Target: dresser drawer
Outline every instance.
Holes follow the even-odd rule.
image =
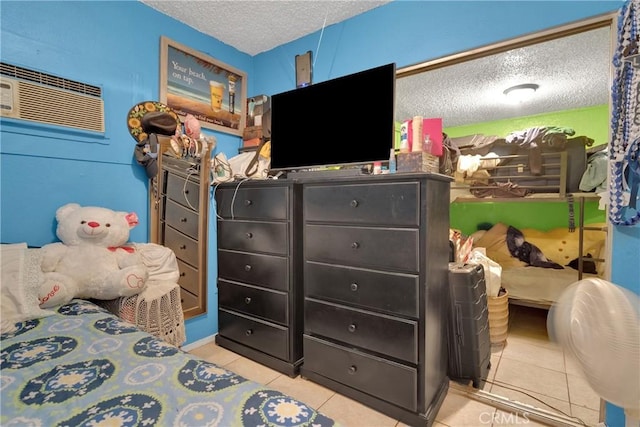
[[[216,201],[218,214],[224,218],[243,219],[287,219],[288,215],[288,187],[278,187],[244,188],[241,186],[237,189],[235,184],[232,188],[218,188],[216,191]]]
[[[165,193],[168,198],[186,207],[188,207],[195,211],[199,211],[199,184],[195,182],[170,173],[166,174],[166,186]]]
[[[417,275],[384,272],[318,263],[307,261],[305,265],[304,285],[305,289],[305,295],[313,298],[330,300],[369,309],[416,318],[419,312],[419,279]]]
[[[419,182],[409,183],[389,183],[359,184],[335,186],[331,185],[307,186],[304,191],[304,221],[312,221],[365,224],[408,226],[417,226],[419,222]]]
[[[288,312],[287,299],[288,294],[276,291],[257,288],[240,284],[231,283],[223,280],[218,280],[218,294],[219,306],[225,308],[258,317],[285,325],[288,324]]]
[[[288,328],[264,322],[238,314],[231,313],[223,309],[219,309],[219,333],[223,336],[242,344],[284,360],[288,360]]]
[[[183,288],[195,295],[199,295],[199,281],[198,270],[195,268],[178,259],[177,260],[178,266],[180,274],[179,275],[178,284]]]
[[[221,278],[252,284],[258,285],[272,289],[287,291],[289,287],[288,261],[285,257],[240,252],[218,249],[218,271]]]
[[[178,259],[193,266],[198,266],[198,242],[179,232],[170,227],[165,225],[165,240],[164,245],[172,249]]]
[[[417,411],[417,393],[418,389],[416,369],[324,341],[304,334],[303,340],[304,352],[304,368],[343,384],[413,411]]]
[[[417,322],[374,313],[310,299],[306,299],[304,312],[305,324],[305,334],[318,335],[339,341],[346,342],[350,345],[377,352],[387,356],[413,363],[417,363]]]
[[[417,273],[419,264],[419,234],[417,229],[390,229],[359,227],[313,225],[306,224],[305,228],[304,251],[306,260],[330,262],[347,265],[368,266],[378,269],[394,269]]]
[[[181,287],[180,291],[181,301],[183,312],[187,312],[191,310],[195,310],[200,308],[200,298],[197,296],[191,293],[187,290],[185,288]]]
[[[283,255],[287,255],[288,239],[288,223],[275,223],[244,221],[218,220],[218,236],[219,248],[245,251],[269,253]]]
[[[198,214],[190,209],[170,200],[166,200],[165,223],[187,235],[195,239],[198,239]]]

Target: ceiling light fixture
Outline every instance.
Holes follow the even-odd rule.
[[[510,100],[517,102],[522,102],[530,98],[536,91],[539,87],[539,84],[529,83],[521,84],[510,87],[503,91],[504,95]]]

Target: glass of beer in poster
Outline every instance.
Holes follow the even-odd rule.
[[[211,106],[214,111],[220,111],[222,107],[222,103],[224,92],[224,84],[216,81],[210,81],[210,88]]]

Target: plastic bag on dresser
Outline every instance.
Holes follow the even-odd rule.
[[[233,157],[228,161],[234,177],[235,178],[267,179],[271,161],[270,150],[270,141],[267,141],[259,146],[257,151],[253,152],[245,152]]]
[[[469,255],[467,263],[472,264],[479,264],[483,266],[485,274],[485,279],[487,294],[488,297],[497,297],[501,287],[501,279],[502,267],[496,262],[486,256],[485,248],[474,248]]]

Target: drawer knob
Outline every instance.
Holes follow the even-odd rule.
[[[182,217],[181,219],[180,217],[180,222],[185,223],[187,222],[187,218]]]
[[[358,249],[360,245],[359,244],[358,242],[354,242],[351,244],[351,248],[354,249]]]
[[[357,327],[356,324],[350,324],[348,327],[348,331],[352,333],[356,331]]]
[[[348,373],[352,375],[356,373],[357,371],[357,367],[355,365],[351,365],[348,369]]]
[[[186,273],[184,272],[180,272],[180,277],[185,277],[186,275]]]
[[[184,250],[186,249],[186,245],[182,244],[184,245],[180,245],[179,248],[179,249]]]
[[[250,200],[245,200],[244,203],[245,206],[249,206],[252,205],[252,201]]]
[[[188,194],[189,194],[189,190],[186,189],[183,191],[185,195]]]
[[[246,272],[248,272],[252,269],[251,265],[246,264],[244,268]]]
[[[355,208],[359,205],[358,201],[354,199],[354,200],[351,201],[350,204],[351,207]]]
[[[252,303],[251,302],[251,297],[246,297],[245,299],[245,303],[248,304]]]
[[[250,232],[247,232],[246,234],[246,238],[251,239],[253,236],[254,235]]]
[[[245,333],[247,337],[248,336],[249,336],[253,334],[253,330],[251,329],[247,329]]]
[[[358,290],[358,284],[356,283],[351,283],[350,286],[351,291],[355,291],[354,292]]]

